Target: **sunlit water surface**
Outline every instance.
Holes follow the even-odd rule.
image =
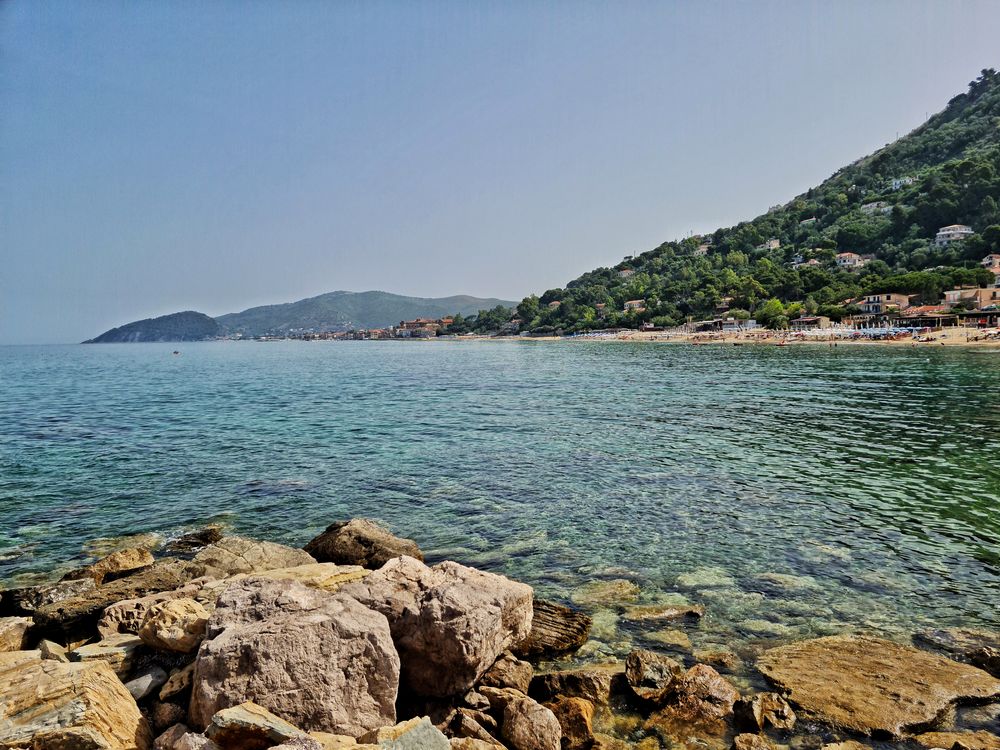
[[[646,643],[665,623],[626,621],[621,601],[607,596],[600,584],[620,578],[641,586],[640,603],[687,600],[707,606],[703,623],[683,626],[697,649],[728,645],[754,649],[779,641],[844,631],[875,632],[902,639],[917,628],[953,625],[1000,627],[1000,352],[868,347],[701,347],[616,343],[446,342],[232,343],[173,345],[128,345],[0,348],[0,580],[24,582],[82,562],[88,540],[150,531],[169,536],[214,520],[249,535],[301,546],[334,519],[373,516],[419,541],[431,560],[451,558],[525,580],[545,596],[581,603],[596,615],[592,654],[599,657]]]

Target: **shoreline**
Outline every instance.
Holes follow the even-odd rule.
[[[790,638],[773,631],[754,645],[690,644],[713,616],[713,600],[646,602],[634,580],[592,577],[570,604],[542,601],[527,584],[448,560],[429,566],[415,541],[395,536],[377,521],[354,519],[333,524],[301,549],[224,533],[217,525],[182,535],[152,550],[141,536],[119,538],[116,550],[50,584],[0,592],[0,706],[14,707],[0,727],[0,748],[99,747],[114,750],[351,750],[610,750],[680,748],[707,750],[771,750],[807,747],[819,750],[855,750],[887,746],[992,750],[1000,743],[1000,633],[941,627],[894,638],[861,628],[823,636]],[[587,649],[608,627],[608,610],[624,622],[650,629],[649,647],[631,646],[625,659]],[[713,587],[719,575],[707,569],[678,577],[680,586]],[[793,576],[767,573],[771,585],[794,588],[804,584]]]

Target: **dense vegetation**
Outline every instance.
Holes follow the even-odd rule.
[[[919,294],[924,302],[937,303],[943,290],[960,284],[987,285],[994,277],[978,265],[983,256],[1000,249],[1000,75],[988,68],[942,111],[905,137],[838,171],[821,185],[751,221],[707,235],[669,242],[611,267],[587,272],[564,287],[525,298],[513,311],[501,307],[481,311],[475,319],[457,318],[451,332],[500,330],[513,316],[520,320],[521,330],[570,332],[618,326],[637,327],[645,323],[667,326],[713,317],[722,309],[737,317],[754,316],[763,324],[779,328],[803,309],[839,319],[855,310],[851,302],[867,292],[892,291]],[[940,226],[968,223],[978,234],[964,241],[937,248],[933,239]],[[861,269],[852,271],[836,267],[835,254],[848,251],[875,257]],[[627,300],[644,300],[644,311],[622,311]],[[819,264],[795,265],[814,258]]]
[[[218,323],[210,317],[202,313],[193,311],[186,311],[134,322],[110,330],[84,343],[116,343],[197,341],[218,336],[220,329]]]

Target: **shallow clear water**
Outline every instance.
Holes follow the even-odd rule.
[[[859,628],[898,637],[926,625],[1000,626],[1000,353],[878,347],[702,347],[617,343],[446,342],[268,343],[234,342],[180,345],[130,345],[0,348],[0,580],[24,580],[84,560],[83,544],[91,539],[148,531],[170,534],[214,520],[270,540],[302,544],[333,520],[360,515],[376,517],[419,542],[433,560],[448,557],[508,574],[533,584],[545,595],[588,603],[591,582],[622,578],[639,583],[643,603],[684,597],[707,605],[708,617],[689,633],[697,646],[753,644]],[[628,624],[617,601],[595,606],[595,653],[618,653],[665,624]]]

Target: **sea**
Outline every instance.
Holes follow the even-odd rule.
[[[236,342],[0,347],[0,584],[10,586],[50,580],[133,534],[154,534],[164,540],[215,522],[235,533],[301,546],[332,522],[363,515],[417,541],[431,562],[452,559],[513,577],[535,586],[537,595],[582,607],[594,615],[593,658],[620,656],[633,646],[677,641],[679,628],[695,649],[752,649],[830,633],[865,632],[905,641],[921,630],[949,627],[1000,628],[1000,350],[872,346],[717,346],[618,342],[614,341]],[[636,617],[636,606],[686,602],[706,607],[702,621],[670,626]]]

